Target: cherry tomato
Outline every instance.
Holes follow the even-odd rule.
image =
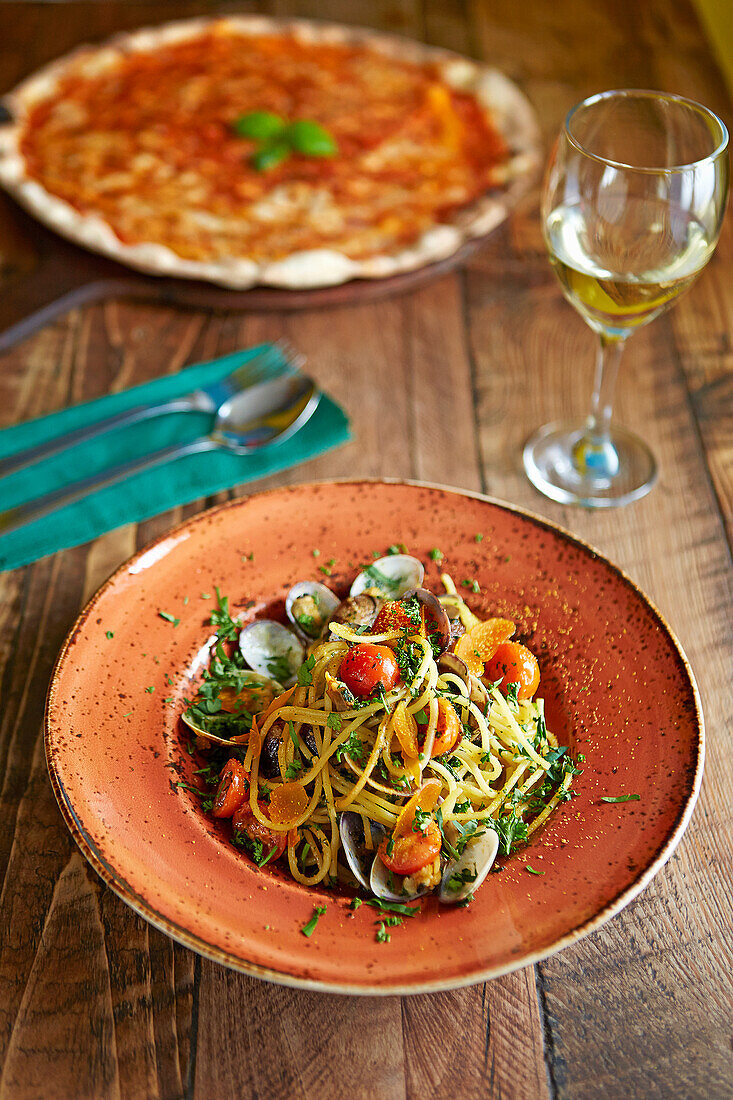
[[[420,629],[420,623],[416,623],[414,619],[407,613],[401,601],[387,601],[382,606],[371,628],[371,632],[375,634],[383,634],[393,631],[399,631],[408,630],[412,633],[418,633]]]
[[[366,697],[370,695],[379,687],[389,690],[395,686],[401,677],[394,652],[389,647],[365,643],[361,643],[351,647],[341,662],[338,676],[355,696]]]
[[[438,698],[438,713],[435,736],[431,753],[431,757],[440,756],[452,750],[461,738],[462,732],[461,722],[455,709],[451,703],[442,698]],[[419,725],[420,740],[424,741],[427,725]]]
[[[254,816],[248,800],[245,800],[237,809],[232,820],[232,826],[234,831],[244,832],[252,841],[260,841],[267,855],[275,848],[275,853],[268,862],[273,862],[280,858],[287,845],[287,832],[272,830],[261,824]],[[267,804],[258,800],[258,805],[264,816],[267,816]]]
[[[387,869],[399,875],[411,875],[420,870],[435,859],[441,848],[441,834],[436,822],[431,820],[427,824],[426,833],[413,831],[403,835],[393,836],[393,845],[390,855],[387,851],[390,841],[386,839],[382,841],[378,850],[379,857]]]
[[[226,763],[220,775],[220,779],[212,809],[213,816],[220,818],[232,817],[248,794],[248,776],[242,764],[234,758],[230,758]]]
[[[531,698],[537,689],[540,678],[540,669],[534,654],[524,645],[514,642],[504,642],[496,650],[492,658],[486,663],[484,673],[486,678],[494,682],[501,679],[500,687],[504,690],[509,683],[518,683],[517,697],[521,700]]]

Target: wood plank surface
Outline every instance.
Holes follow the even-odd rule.
[[[0,363],[0,426],[127,386],[262,339],[286,336],[308,356],[312,373],[353,417],[354,442],[263,485],[347,475],[407,476],[485,490],[559,521],[618,561],[652,597],[678,633],[698,677],[707,722],[708,762],[699,808],[676,855],[636,902],[600,931],[540,965],[470,989],[413,998],[347,998],[299,992],[255,981],[202,960],[150,927],[105,888],[79,854],[61,820],[47,778],[40,734],[45,692],[53,660],[78,609],[104,578],[137,547],[212,501],[199,501],[0,578],[0,1097],[343,1097],[609,1097],[733,1097],[731,942],[733,738],[729,711],[733,608],[729,541],[733,508],[732,356],[733,314],[733,230],[728,222],[711,266],[687,298],[631,341],[619,386],[618,417],[649,440],[661,464],[660,483],[646,499],[616,515],[594,514],[555,506],[532,491],[521,470],[521,443],[539,423],[587,408],[594,338],[561,297],[542,246],[535,193],[467,266],[411,294],[381,302],[291,315],[220,315],[111,302],[72,312],[3,357]],[[693,13],[684,0],[561,0],[430,2],[415,0],[278,0],[262,5],[179,1],[28,3],[0,2],[6,44],[0,60],[0,88],[82,40],[165,18],[216,10],[264,10],[365,23],[489,59],[523,85],[537,107],[548,145],[569,107],[586,93],[612,86],[658,86],[702,99],[731,122],[731,107]],[[28,250],[0,231],[0,248],[22,265]]]

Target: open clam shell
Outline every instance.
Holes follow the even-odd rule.
[[[375,561],[357,576],[350,589],[350,596],[357,596],[365,592],[375,593],[391,600],[400,599],[421,586],[424,575],[424,568],[421,562],[412,556],[398,554],[384,557]]]
[[[403,902],[411,901],[431,891],[431,887],[422,887],[416,892],[397,892],[402,890],[402,884],[405,880],[402,876],[389,872],[377,854],[373,860],[370,874],[369,887],[376,896],[384,900]]]
[[[301,640],[292,629],[272,620],[260,619],[249,624],[240,631],[239,647],[243,657],[252,670],[279,682],[286,688],[295,682],[297,672],[305,657],[305,648]]]
[[[286,613],[298,634],[310,641],[320,638],[326,624],[340,604],[338,597],[326,586],[318,581],[305,581],[297,582],[289,591],[286,598]]]
[[[383,601],[378,597],[364,593],[356,596],[351,596],[339,603],[330,618],[330,623],[342,624],[354,628],[364,626],[371,626],[375,619]]]
[[[345,811],[340,815],[339,828],[342,847],[348,864],[353,874],[366,889],[370,889],[370,873],[376,850],[386,835],[386,830],[377,823],[370,822],[373,843],[374,847],[370,849],[366,847],[363,823],[360,815],[351,811]]]
[[[478,889],[485,879],[497,855],[499,844],[499,837],[493,829],[488,829],[484,834],[469,841],[459,859],[450,861],[444,870],[439,891],[440,902],[451,904],[464,900],[468,895]],[[469,881],[459,881],[465,878]]]
[[[232,746],[235,743],[228,739],[222,738],[196,725],[184,712],[181,716],[183,721],[197,736],[217,744]]]

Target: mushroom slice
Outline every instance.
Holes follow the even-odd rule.
[[[342,846],[349,866],[353,874],[366,889],[370,889],[370,872],[375,852],[382,840],[386,835],[386,830],[380,825],[374,822],[370,822],[373,848],[367,848],[363,823],[360,815],[351,811],[345,811],[340,815],[339,829]]]
[[[287,594],[285,607],[288,618],[298,633],[310,641],[320,638],[326,623],[339,605],[339,599],[329,588],[319,582],[309,581],[301,581],[294,585]]]
[[[397,554],[378,559],[357,576],[351,587],[350,596],[357,596],[365,592],[375,593],[387,599],[399,600],[421,586],[424,575],[424,567],[419,560],[408,555]]]
[[[471,893],[478,889],[488,874],[498,852],[499,840],[498,834],[492,829],[488,829],[485,833],[469,841],[459,859],[450,861],[444,870],[439,892],[439,900],[444,903],[451,904],[462,901]]]
[[[432,887],[425,886],[420,888],[415,892],[410,892],[404,889],[403,884],[406,880],[405,877],[388,871],[381,859],[377,854],[373,860],[369,881],[369,887],[374,895],[384,900],[403,902],[413,900],[431,891]]]
[[[302,664],[305,656],[305,647],[293,630],[274,620],[261,619],[253,622],[243,628],[239,638],[239,647],[243,657],[252,670],[279,682],[286,688],[294,682],[298,670]]]
[[[330,623],[344,624],[351,627],[370,626],[374,622],[383,601],[371,595],[365,593],[355,596],[351,596],[339,604],[331,616]]]

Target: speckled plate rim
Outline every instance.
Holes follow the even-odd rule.
[[[418,480],[395,478],[326,479],[270,489],[226,502],[200,512],[156,538],[121,564],[93,595],[74,622],[56,659],[47,694],[44,721],[44,741],[49,778],[61,813],[80,851],[104,882],[136,913],[180,944],[213,961],[256,978],[286,986],[318,992],[365,996],[409,995],[439,992],[478,984],[537,963],[570,946],[601,927],[638,896],[670,858],[689,824],[701,788],[705,754],[705,732],[701,699],[693,672],[679,639],[656,606],[630,576],[595,547],[559,525],[531,511],[482,493]],[[527,519],[548,530],[608,566],[648,608],[674,646],[686,672],[692,692],[698,734],[695,772],[677,821],[655,857],[635,881],[590,919],[576,926],[544,949],[525,954],[506,965],[487,968],[457,980],[430,980],[405,986],[396,984],[353,985],[296,977],[282,971],[269,969],[215,947],[157,911],[153,904],[135,891],[122,875],[103,857],[85,831],[49,759],[57,682],[69,648],[104,593],[139,559],[183,531],[207,521],[212,515],[242,506],[255,496],[259,497],[327,485],[393,485],[433,490],[486,503]]]

